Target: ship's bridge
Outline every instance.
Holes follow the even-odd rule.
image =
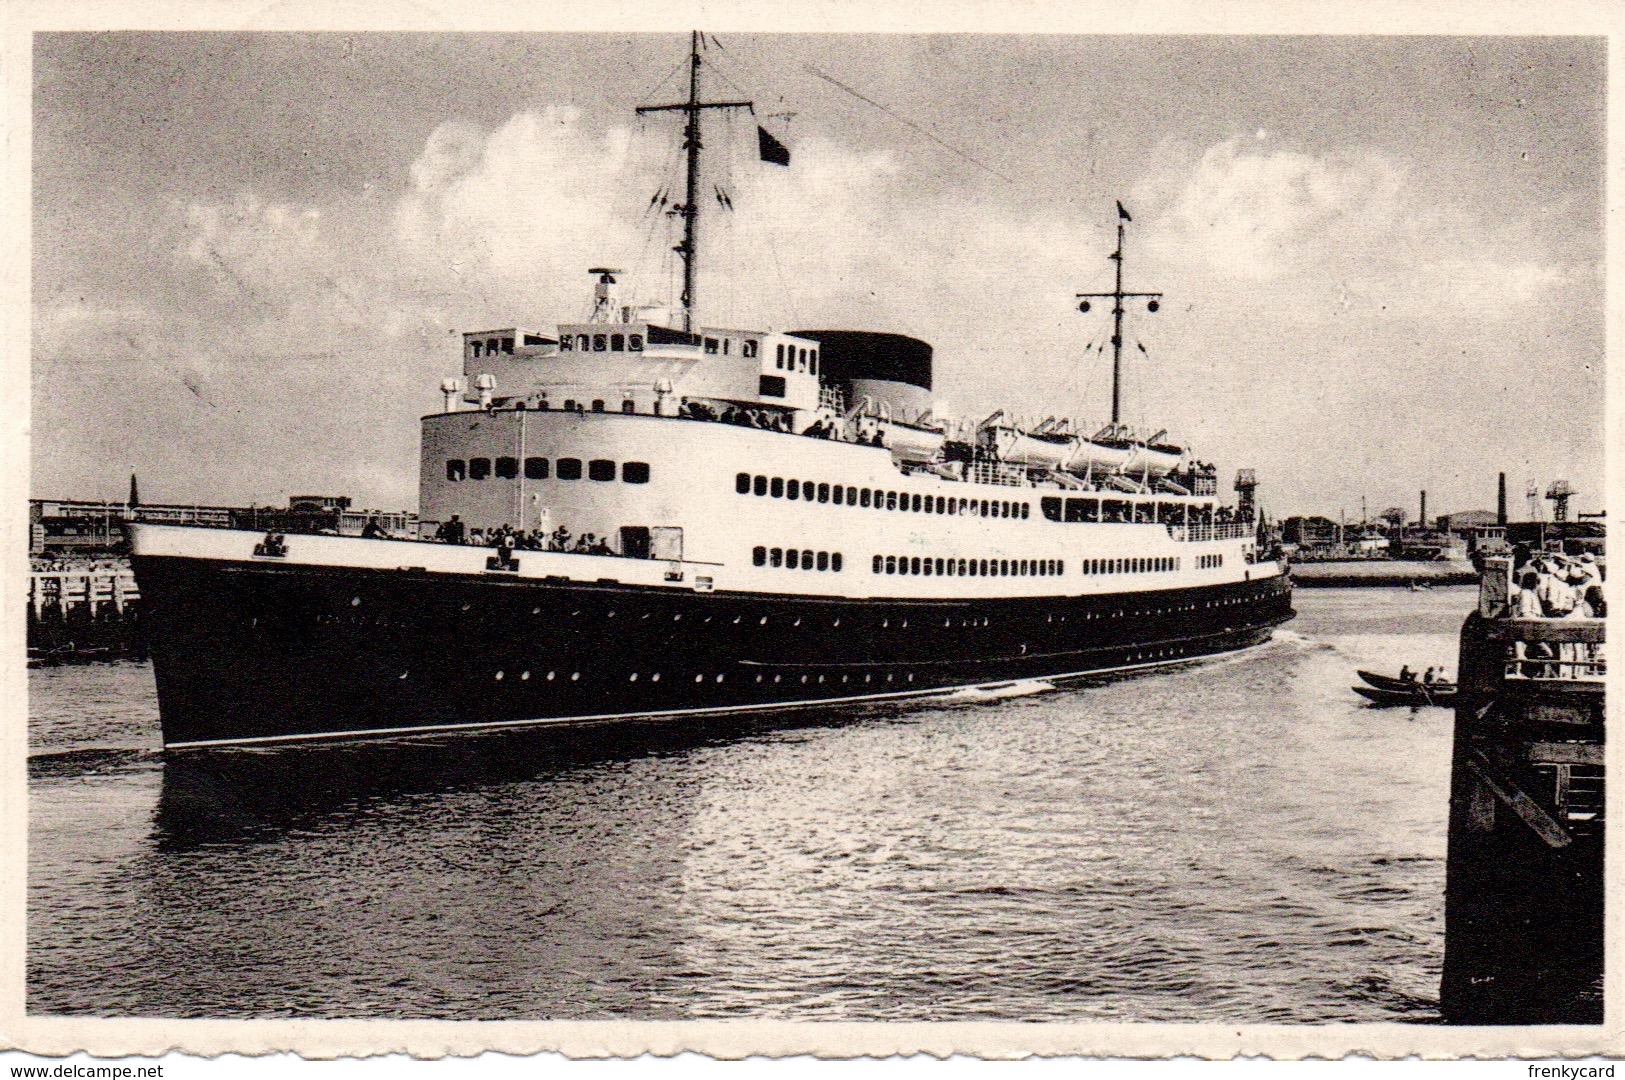
[[[705,399],[794,410],[814,410],[819,406],[820,342],[791,334],[707,327],[693,334],[642,320],[561,324],[553,336],[519,327],[464,333],[463,368],[472,403],[492,402],[538,408],[676,415],[682,399]]]

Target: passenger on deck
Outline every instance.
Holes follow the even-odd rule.
[[[361,534],[362,538],[375,539],[387,538],[387,534],[376,516],[369,516]]]
[[[458,514],[453,514],[449,521],[442,523],[436,533],[436,537],[443,542],[453,544],[463,544],[465,540],[465,527]]]
[[[1535,571],[1529,570],[1524,573],[1510,599],[1512,617],[1520,619],[1537,618],[1542,617],[1543,613],[1538,593],[1539,576]]]
[[[1544,615],[1551,618],[1563,618],[1573,611],[1578,601],[1578,597],[1567,579],[1568,575],[1560,557],[1549,556],[1538,561],[1540,576],[1537,591]]]
[[[550,539],[548,550],[556,552],[566,552],[570,550],[570,544],[571,534],[569,530],[561,525],[553,533]]]
[[[1592,618],[1606,618],[1606,605],[1603,591],[1601,585],[1593,584],[1586,589],[1582,603]]]

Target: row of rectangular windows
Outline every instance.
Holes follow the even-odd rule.
[[[843,557],[841,553],[791,548],[786,549],[758,546],[753,548],[752,559],[753,565],[759,567],[766,565],[777,568],[841,572],[843,567]]]
[[[1087,575],[1125,573],[1160,572],[1177,571],[1180,567],[1180,557],[1165,556],[1163,557],[1137,557],[1083,560],[1083,573]]]
[[[475,339],[472,343],[472,355],[477,358],[484,353],[491,356],[495,356],[499,354],[513,354],[515,350],[515,339],[511,337],[494,338],[484,339],[482,351],[482,341]],[[545,339],[538,335],[524,334],[524,346],[535,346],[545,344]],[[568,344],[563,347],[568,348]]]
[[[1065,561],[1057,559],[977,559],[874,555],[872,562],[872,573],[936,576],[1058,576],[1064,574]]]
[[[1222,553],[1216,554],[1197,556],[1197,568],[1200,569],[1222,567],[1224,557]]]
[[[1145,502],[1122,499],[1111,499],[1045,496],[1040,499],[1042,513],[1047,520],[1061,522],[1108,522],[1165,523],[1186,524],[1188,510],[1191,522],[1207,521],[1209,511],[1207,507],[1168,502]]]
[[[776,349],[776,368],[783,369],[797,370],[818,375],[818,353],[817,349],[799,348],[779,343]]]
[[[504,457],[490,458],[476,457],[468,459],[447,459],[446,464],[446,480],[459,483],[465,479],[480,481],[490,478],[494,474],[497,479],[516,479],[521,467],[518,457]],[[537,480],[548,479],[551,471],[560,480],[580,480],[583,475],[583,459],[569,457],[556,459],[551,470],[549,459],[542,457],[526,457],[522,463],[525,479]],[[586,476],[593,481],[607,482],[616,480],[617,464],[609,459],[592,459],[586,463]],[[651,467],[646,462],[627,461],[618,468],[622,482],[632,484],[649,483]]]
[[[942,514],[1028,519],[1031,505],[1023,501],[974,499],[914,494],[779,478],[741,472],[736,475],[736,493],[747,494],[879,509]]]
[[[719,339],[706,336],[703,340],[704,352],[708,354],[716,354],[720,351],[722,355],[730,354],[732,339],[727,338]],[[746,358],[755,358],[758,354],[758,344],[755,339],[742,339],[740,355]]]

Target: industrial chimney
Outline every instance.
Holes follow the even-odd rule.
[[[1504,527],[1508,522],[1508,512],[1506,474],[1502,471],[1498,476],[1497,525]]]
[[[1427,505],[1427,495],[1425,490],[1420,491],[1420,512],[1418,526],[1422,529],[1428,528]]]

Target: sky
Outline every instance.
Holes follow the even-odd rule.
[[[1129,209],[1125,284],[1165,295],[1159,312],[1129,309],[1123,417],[1147,433],[1165,429],[1223,471],[1256,468],[1267,512],[1358,516],[1429,497],[1429,513],[1493,507],[1499,470],[1521,515],[1525,483],[1570,479],[1585,510],[1600,508],[1604,436],[1603,209],[1605,58],[1601,38],[718,35],[705,52],[708,97],[754,100],[757,116],[707,116],[699,305],[703,324],[765,329],[848,328],[910,333],[934,345],[939,413],[979,419],[998,409],[1033,420],[1060,414],[1097,428],[1110,416],[1109,314],[1077,311],[1075,293],[1110,289],[1117,199]],[[32,485],[34,497],[122,498],[133,470],[147,502],[277,503],[298,492],[348,494],[364,507],[415,507],[419,416],[438,410],[440,379],[461,373],[459,331],[580,320],[590,306],[589,266],[622,267],[625,299],[662,305],[673,298],[672,224],[648,204],[675,180],[676,120],[632,111],[681,97],[686,35],[97,33],[34,38]],[[757,120],[792,150],[789,169],[754,160]]]

